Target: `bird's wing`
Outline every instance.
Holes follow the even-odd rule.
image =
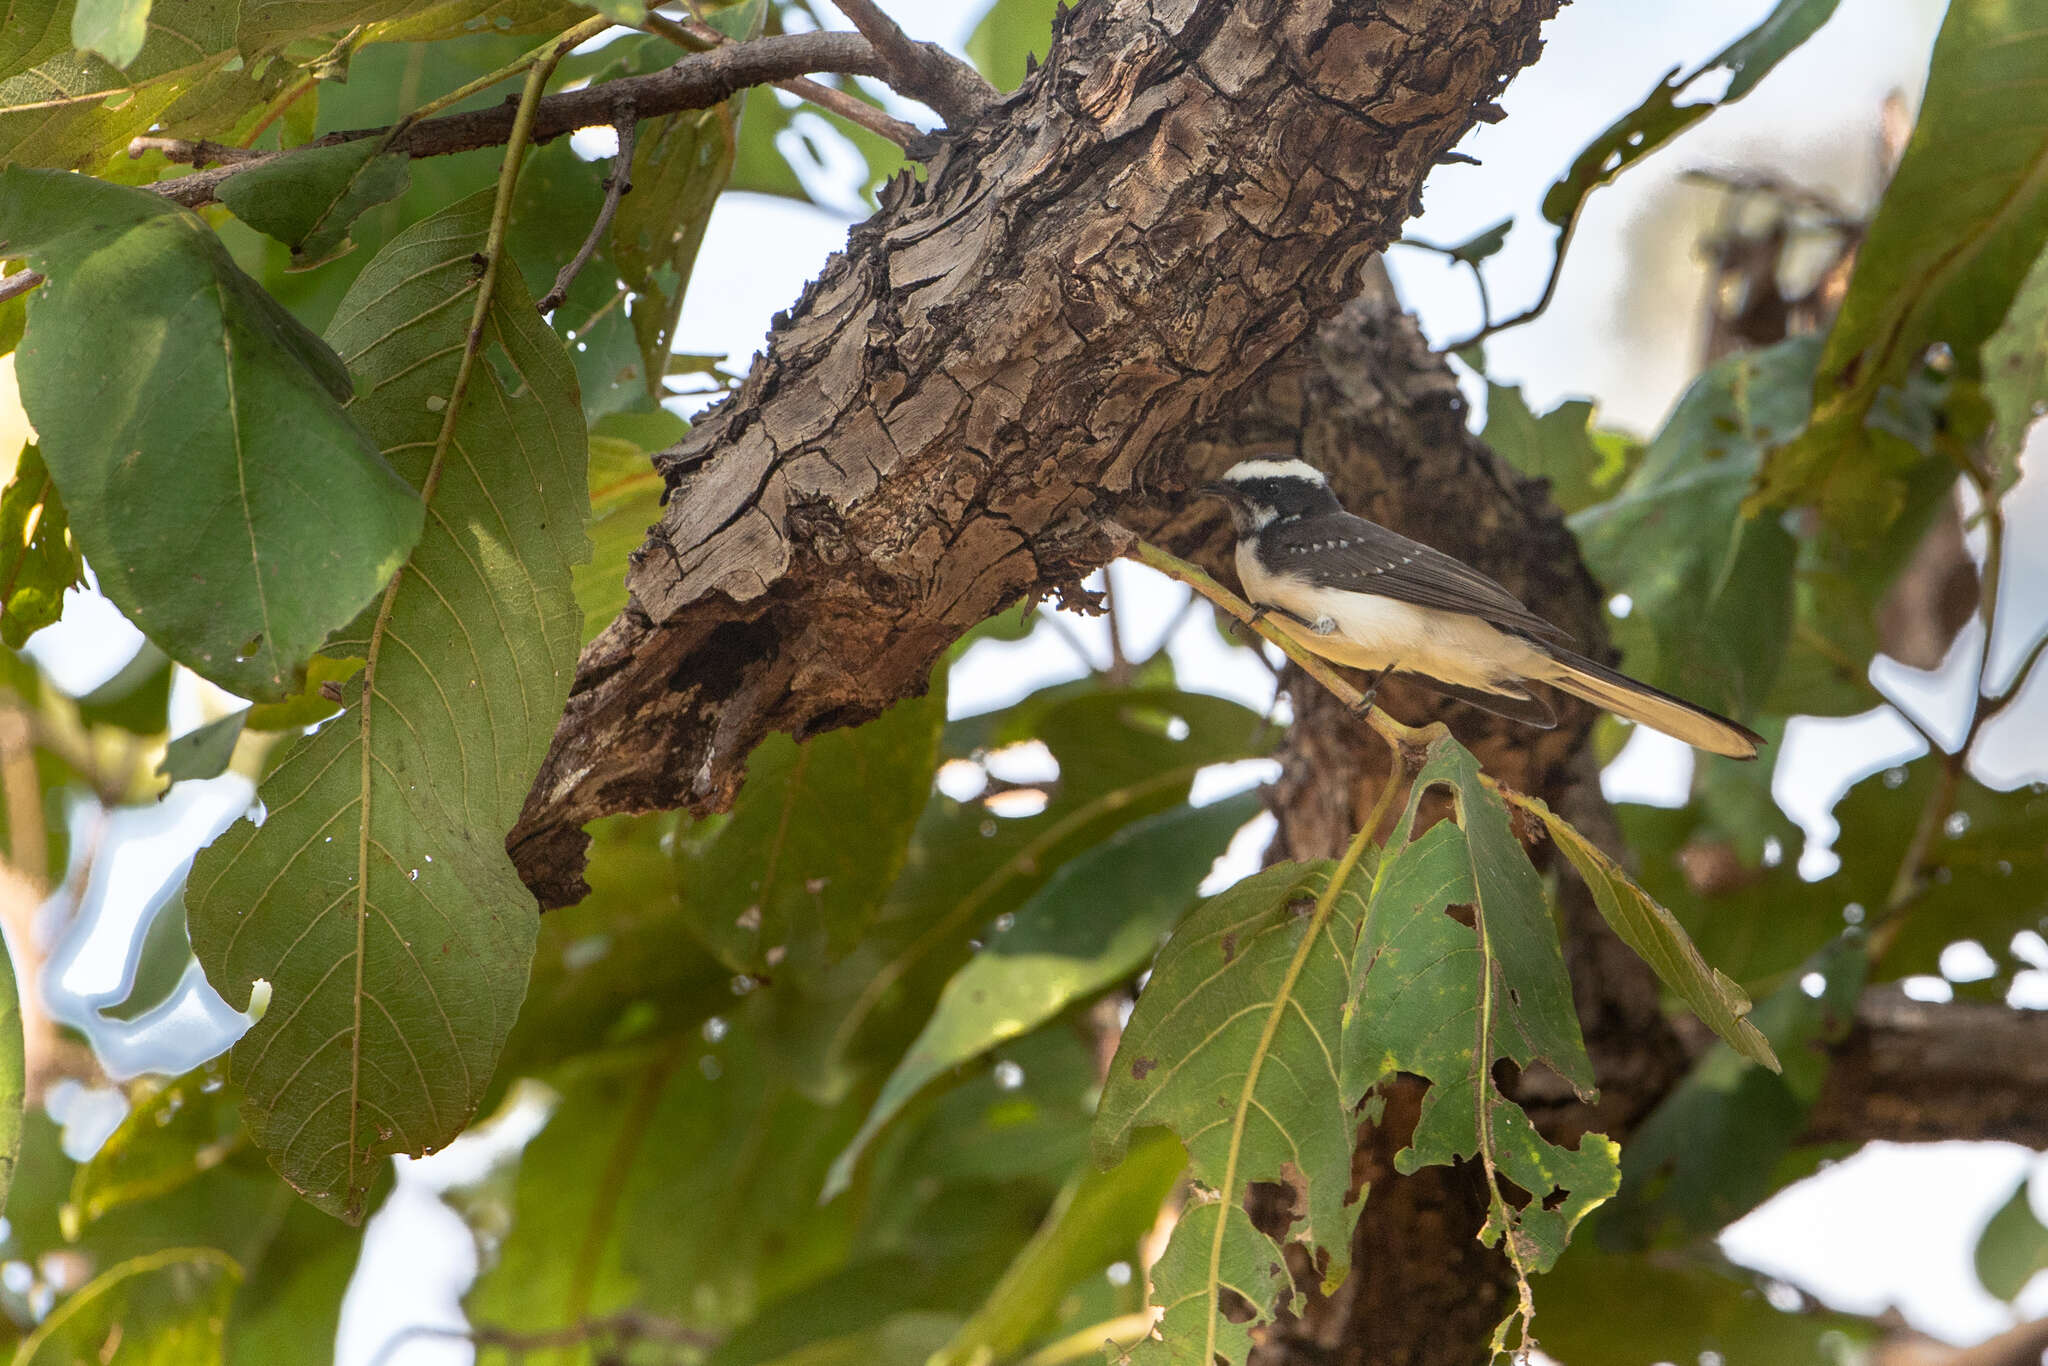
[[[1262,534],[1267,558],[1277,572],[1309,581],[1318,587],[1377,595],[1426,607],[1473,615],[1501,629],[1543,641],[1567,641],[1568,634],[1529,610],[1498,584],[1456,559],[1352,514],[1338,513],[1273,524]]]

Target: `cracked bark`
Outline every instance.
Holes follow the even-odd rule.
[[[1110,513],[1147,535],[1165,519],[1151,495],[1186,487],[1197,430],[1215,426],[1262,391],[1277,361],[1358,290],[1360,269],[1413,211],[1423,175],[1492,104],[1505,79],[1539,52],[1538,28],[1559,0],[1108,0],[1064,15],[1044,68],[974,125],[940,142],[922,181],[902,178],[777,327],[740,391],[658,460],[674,495],[629,572],[630,607],[585,653],[565,717],[508,847],[545,907],[581,896],[585,821],[611,812],[729,804],[753,745],[776,729],[803,735],[865,719],[921,688],[938,654],[975,622],[1026,595],[1067,589],[1114,553],[1095,520]]]

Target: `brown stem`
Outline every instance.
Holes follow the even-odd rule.
[[[690,56],[661,71],[546,96],[535,110],[531,141],[541,144],[581,128],[608,125],[618,104],[629,103],[640,119],[715,106],[741,90],[810,73],[826,72],[887,78],[888,69],[864,37],[848,33],[818,32],[767,37]],[[516,105],[507,105],[420,121],[394,140],[394,147],[417,159],[504,145],[512,136]],[[374,128],[334,133],[290,151],[272,153],[152,185],[153,191],[190,208],[215,201],[221,184],[240,172],[297,155],[309,148],[389,135],[390,128]]]
[[[631,189],[631,169],[637,132],[637,122],[631,107],[622,105],[617,112],[614,123],[618,141],[611,174],[604,180],[605,196],[600,209],[587,236],[571,260],[562,267],[549,291],[535,306],[544,316],[559,307],[577,276],[594,255],[611,224],[623,195]]]
[[[915,42],[871,0],[833,0],[835,4],[890,66],[895,88],[923,102],[944,118],[949,128],[961,128],[975,121],[998,97],[998,92],[977,72],[935,45]]]
[[[855,97],[805,76],[771,82],[774,86],[906,148],[923,135],[916,127],[894,118]],[[733,42],[728,36],[701,22],[679,22],[651,10],[646,17],[645,28],[690,52],[706,51]]]
[[[0,279],[0,304],[25,293],[44,283],[46,277],[39,272],[28,270]]]

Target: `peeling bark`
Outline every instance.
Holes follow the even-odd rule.
[[[582,895],[583,822],[614,812],[729,804],[752,746],[773,730],[804,735],[862,720],[921,689],[937,656],[974,623],[1027,595],[1066,591],[1115,552],[1095,523],[1108,514],[1149,535],[1165,517],[1144,495],[1187,486],[1195,434],[1259,398],[1282,358],[1359,290],[1361,269],[1414,209],[1423,176],[1477,119],[1498,116],[1492,97],[1541,48],[1537,29],[1559,0],[1099,0],[1062,17],[1045,67],[976,124],[939,144],[922,181],[903,177],[783,319],[740,390],[658,461],[674,495],[629,572],[630,606],[585,652],[566,715],[508,847],[545,907]]]

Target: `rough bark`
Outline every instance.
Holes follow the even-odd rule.
[[[1540,48],[1538,28],[1559,0],[1105,0],[1062,17],[1045,67],[975,125],[941,143],[921,181],[903,177],[778,326],[740,391],[659,460],[674,496],[629,573],[630,607],[586,652],[557,738],[508,846],[544,906],[580,896],[585,821],[610,812],[728,804],[758,739],[854,723],[921,689],[939,652],[974,623],[1025,595],[1067,590],[1113,551],[1095,523],[1106,512],[1149,534],[1162,518],[1141,493],[1186,487],[1192,432],[1217,424],[1261,392],[1275,363],[1358,290],[1360,267],[1397,234],[1427,172]]]
[[[1846,1039],[1832,1049],[1832,1065],[1804,1139],[1813,1142],[1888,1140],[1904,1142],[1952,1139],[2006,1140],[2039,1149],[2048,1145],[2048,1012],[2016,1010],[1999,1004],[1915,1002],[1894,987],[1871,989],[1859,999],[1855,1023]]]

